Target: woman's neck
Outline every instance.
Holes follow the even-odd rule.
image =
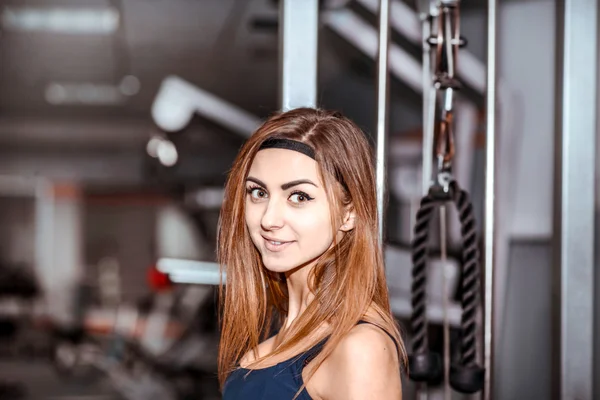
[[[281,330],[286,330],[291,327],[296,319],[302,315],[315,296],[309,289],[308,280],[309,275],[312,268],[308,266],[286,274],[286,280],[288,292],[288,301],[287,316]]]

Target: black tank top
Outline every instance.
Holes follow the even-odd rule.
[[[328,338],[326,338],[306,351],[289,359],[269,367],[257,369],[238,368],[228,376],[224,385],[222,400],[291,400],[303,385],[302,370],[309,362],[317,356],[324,346]],[[299,400],[312,400],[305,387],[297,398]],[[392,339],[397,346],[396,340],[388,332],[384,330]],[[369,323],[361,320],[358,324]]]

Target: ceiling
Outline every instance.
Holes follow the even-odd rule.
[[[174,74],[262,118],[277,109],[278,87],[278,38],[276,28],[259,29],[253,25],[256,20],[276,21],[278,14],[276,0],[85,0],[0,0],[0,9],[45,8],[61,7],[70,9],[95,8],[117,10],[119,17],[118,30],[109,34],[72,34],[2,30],[0,44],[0,160],[3,152],[25,151],[46,153],[70,148],[74,151],[129,151],[141,153],[151,133],[156,130],[150,118],[150,107],[161,82],[166,76]],[[319,92],[325,100],[351,114],[355,112],[358,123],[369,124],[373,116],[374,64],[333,34],[325,31],[320,36]],[[57,85],[101,85],[115,88],[128,76],[134,76],[140,87],[134,95],[120,96],[117,104],[53,104],[47,90]],[[199,117],[179,140],[205,154],[221,154],[230,160],[243,139]],[[479,5],[478,1],[462,0],[464,8]],[[418,104],[418,97],[413,94],[406,102]]]
[[[85,7],[116,7],[121,18],[120,30],[109,35],[62,34],[3,31],[0,45],[0,141],[24,143],[38,138],[42,141],[72,139],[76,142],[85,141],[84,137],[95,137],[94,142],[122,140],[125,145],[136,141],[129,136],[141,135],[134,127],[143,121],[150,122],[149,109],[162,79],[170,74],[175,74],[254,113],[273,108],[277,83],[276,35],[251,31],[248,21],[254,14],[276,14],[276,10],[267,1],[253,0],[86,0]],[[77,105],[51,105],[46,98],[46,89],[53,83],[118,85],[124,77],[134,75],[140,82],[139,93],[122,99],[119,104]],[[25,3],[29,7],[81,7],[82,1],[49,0]],[[24,5],[22,1],[4,1],[1,6]],[[49,126],[54,124],[55,128],[43,133]],[[104,130],[107,134],[96,135]]]

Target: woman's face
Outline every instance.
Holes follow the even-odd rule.
[[[311,158],[296,151],[284,149],[265,149],[258,152],[253,161],[246,182],[245,220],[253,242],[260,253],[265,267],[273,272],[287,272],[299,266],[309,264],[323,254],[333,244],[333,235],[330,216],[330,206],[319,175],[317,162]]]

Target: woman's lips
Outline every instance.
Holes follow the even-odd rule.
[[[266,249],[272,252],[279,252],[285,250],[294,241],[277,241],[268,239],[264,237],[263,238]]]

